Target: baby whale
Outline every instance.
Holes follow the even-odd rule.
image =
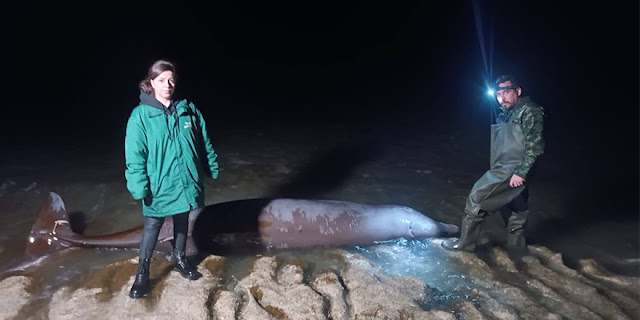
[[[188,254],[201,253],[215,253],[221,245],[221,235],[248,234],[253,240],[253,246],[264,248],[290,248],[323,247],[371,244],[375,242],[400,238],[413,239],[452,236],[458,232],[458,226],[438,222],[409,207],[396,205],[369,205],[344,201],[288,199],[260,199],[239,200],[206,206],[192,215],[189,220],[189,237],[187,247]],[[37,218],[30,232],[26,249],[26,256],[33,259],[61,250],[72,247],[139,248],[143,226],[106,235],[88,236],[73,232],[63,199],[56,193],[50,191],[44,199]],[[172,249],[173,231],[173,220],[168,216],[159,235],[156,251],[170,253]],[[238,244],[231,243],[229,252],[240,250]]]

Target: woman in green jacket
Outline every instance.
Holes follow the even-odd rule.
[[[176,78],[175,66],[169,61],[159,60],[150,67],[147,77],[140,83],[140,104],[133,109],[127,123],[125,142],[125,155],[127,188],[135,200],[142,200],[143,205],[144,225],[140,248],[138,269],[134,283],[130,291],[130,298],[140,298],[148,292],[149,264],[162,226],[166,217],[171,215],[174,225],[174,239],[173,248],[174,268],[184,277],[193,281],[201,276],[196,269],[187,263],[185,253],[188,230],[189,214],[204,207],[204,176],[217,180],[218,174],[217,155],[212,147],[202,115],[192,102],[172,99],[175,90]]]

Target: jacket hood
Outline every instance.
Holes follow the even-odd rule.
[[[153,96],[144,92],[145,91],[140,91],[139,100],[140,98],[140,104],[144,104],[161,110],[168,114],[172,114],[175,110],[176,102],[175,100],[171,100],[169,107],[167,108],[159,101]]]

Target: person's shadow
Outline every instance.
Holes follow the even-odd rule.
[[[275,198],[314,199],[340,186],[352,173],[355,168],[362,164],[372,160],[379,152],[375,146],[369,143],[355,143],[335,147],[328,150],[313,161],[291,180],[276,188],[269,197],[239,200],[227,202],[206,206],[196,219],[192,232],[192,237],[199,253],[195,258],[197,263],[202,261],[208,254],[227,256],[231,255],[260,254],[270,250],[262,245],[259,238],[259,223],[258,218],[263,208]]]
[[[192,237],[197,249],[199,253],[205,257],[209,254],[225,256],[237,254],[254,254],[265,251],[259,240],[259,223],[258,218],[263,208],[268,205],[272,199],[268,198],[257,198],[255,199],[238,200],[210,205],[205,207],[196,219],[192,232]]]
[[[300,174],[295,176],[292,180],[286,182],[274,190],[271,197],[276,198],[297,198],[312,199],[340,187],[343,182],[350,177],[355,168],[361,165],[373,160],[381,151],[378,146],[368,141],[364,142],[361,141],[348,144],[339,145],[327,150],[302,169]]]

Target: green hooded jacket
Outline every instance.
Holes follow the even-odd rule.
[[[164,217],[185,212],[204,206],[204,189],[203,180],[205,176],[216,180],[219,172],[216,154],[208,136],[206,126],[201,113],[192,102],[186,100],[172,101],[168,109],[151,95],[141,92],[140,97],[140,104],[133,109],[127,123],[125,139],[125,156],[127,188],[135,200],[143,200],[143,216]]]

